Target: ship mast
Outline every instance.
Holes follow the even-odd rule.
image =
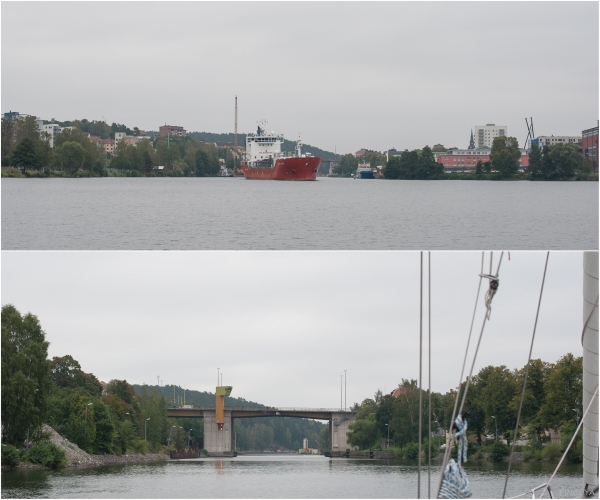
[[[234,163],[233,176],[235,176],[237,172],[237,94],[235,97],[235,117],[234,138]]]

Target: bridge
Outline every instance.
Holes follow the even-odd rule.
[[[219,408],[218,404],[216,408],[201,407],[197,408],[184,408],[178,407],[166,409],[168,417],[177,418],[204,418],[204,447],[208,452],[210,456],[235,456],[235,451],[232,446],[233,439],[233,421],[237,418],[278,417],[308,418],[329,421],[330,439],[330,452],[333,456],[345,454],[347,449],[357,449],[348,443],[347,436],[349,425],[356,420],[356,412],[337,409],[282,408],[266,407],[262,408],[248,407]]]

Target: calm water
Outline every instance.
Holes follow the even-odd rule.
[[[417,498],[417,465],[390,461],[347,460],[343,459],[331,460],[324,457],[276,456],[245,456],[232,459],[209,459],[151,464],[104,467],[89,469],[50,471],[14,471],[2,472],[2,497],[103,498],[370,498]],[[466,464],[474,498],[501,498],[507,464],[481,466]],[[506,497],[520,494],[547,481],[554,470],[554,464],[515,464],[510,479]],[[582,487],[581,466],[563,466],[562,473],[551,483],[555,498],[576,498]],[[422,471],[421,498],[427,498],[427,469]],[[436,467],[432,472],[432,492],[440,470]]]
[[[598,249],[598,183],[592,182],[388,181],[320,178],[315,182],[252,181],[229,178],[105,178],[101,179],[2,179],[2,249],[301,249]]]

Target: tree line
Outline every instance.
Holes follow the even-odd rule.
[[[136,127],[130,128],[122,124],[108,124],[100,121],[78,120],[62,122],[50,121],[64,127],[74,127],[62,131],[55,139],[54,149],[50,147],[50,135],[38,132],[36,117],[22,117],[16,120],[2,119],[2,166],[12,166],[26,173],[36,171],[47,176],[59,172],[64,175],[105,176],[114,171],[134,176],[217,176],[223,163],[228,170],[234,169],[234,157],[232,148],[216,148],[214,142],[233,142],[233,134],[213,134],[201,132],[193,132],[184,137],[140,136],[141,131]],[[134,145],[120,141],[113,154],[105,152],[103,145],[89,138],[87,134],[105,139],[114,139],[116,132],[124,132],[131,136],[144,137]],[[304,152],[310,151],[313,155],[325,158],[337,158],[333,154],[311,146],[304,146]],[[293,141],[284,140],[283,151],[293,151],[296,145]],[[240,146],[245,144],[245,133],[238,136]],[[240,169],[240,159],[236,166]]]
[[[385,155],[368,150],[361,158],[350,154],[343,155],[333,170],[334,175],[349,177],[356,173],[359,162],[368,163],[373,168],[379,165],[383,166],[383,176],[387,179],[420,180],[431,180],[448,178],[443,165],[434,158],[433,150],[428,146],[410,151],[406,150],[399,156],[391,156],[388,161]],[[541,148],[534,144],[529,155],[529,166],[525,170],[530,180],[569,180],[575,178],[586,179],[590,171],[589,165],[583,158],[575,144],[559,143]],[[494,138],[488,162],[478,161],[474,169],[474,174],[466,174],[463,178],[496,180],[513,178],[519,173],[522,154],[516,138],[503,136]],[[436,152],[442,152],[437,147]]]
[[[582,359],[569,353],[560,358],[556,363],[548,363],[536,358],[530,362],[526,389],[520,422],[520,436],[526,436],[532,448],[541,447],[547,440],[546,431],[559,430],[563,438],[562,449],[566,446],[573,434],[579,419],[582,415]],[[353,409],[358,412],[356,422],[351,425],[350,443],[364,450],[376,446],[389,435],[395,447],[402,448],[418,444],[420,440],[428,441],[429,391],[422,391],[422,434],[419,436],[419,391],[416,380],[403,379],[399,386],[398,397],[377,392],[374,398],[367,399]],[[498,436],[498,441],[504,440],[507,446],[512,442],[521,395],[525,367],[511,371],[505,366],[487,366],[472,377],[464,410],[464,415],[468,422],[468,433],[478,446],[484,444],[487,436]],[[452,391],[444,395],[431,393],[432,429],[449,429],[456,393]],[[570,457],[572,461],[581,460],[581,437]],[[465,387],[464,382],[460,390],[463,395]]]

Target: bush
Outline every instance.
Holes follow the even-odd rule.
[[[548,443],[542,451],[542,456],[544,461],[556,461],[561,455],[561,448],[560,444],[556,443]]]
[[[499,462],[503,461],[505,457],[509,455],[510,451],[510,447],[499,441],[493,443],[489,448],[489,453],[490,459],[494,462]]]
[[[523,460],[525,461],[529,461],[535,458],[535,450],[528,446],[523,448]]]
[[[40,464],[47,467],[56,468],[66,465],[66,456],[63,450],[56,446],[55,444],[48,441],[43,441],[35,444],[26,452],[26,458],[32,462]]]
[[[407,459],[417,459],[418,457],[419,446],[418,443],[409,443],[404,449],[404,455],[405,455]]]
[[[144,456],[147,452],[147,442],[144,440],[134,440],[132,444],[133,451],[136,453],[144,454]]]
[[[20,463],[21,459],[21,453],[15,448],[11,446],[2,445],[1,458],[1,462],[2,466],[8,466],[15,467]]]

